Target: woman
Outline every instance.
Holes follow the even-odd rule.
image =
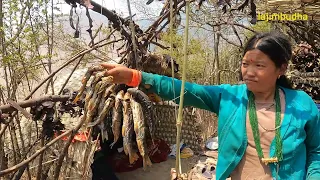
[[[229,175],[233,179],[292,179],[296,180],[309,179],[320,179],[320,131],[319,112],[314,102],[305,92],[292,89],[284,74],[292,54],[290,42],[280,34],[273,33],[255,34],[247,43],[242,61],[241,72],[245,84],[237,85],[224,84],[207,86],[190,83],[185,84],[185,95],[184,106],[191,106],[212,111],[218,115],[218,125],[219,147],[218,162],[216,170],[216,179],[226,179]],[[175,87],[173,87],[171,78],[159,75],[141,72],[118,65],[102,64],[107,69],[106,74],[114,77],[114,82],[134,86],[143,85],[165,99],[174,99],[173,94],[180,94],[181,80],[175,80]]]

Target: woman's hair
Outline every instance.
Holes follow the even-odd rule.
[[[269,56],[269,57],[274,63],[277,68],[279,68],[284,64],[288,64],[292,56],[292,48],[289,40],[282,34],[275,32],[269,32],[267,33],[260,33],[256,34],[248,40],[248,41],[245,47],[243,55],[244,56],[246,52],[250,50],[257,49],[261,51],[265,54]],[[290,82],[285,75],[281,75],[279,79],[277,79],[276,84],[283,87],[292,89],[292,86]]]

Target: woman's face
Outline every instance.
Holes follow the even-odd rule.
[[[285,68],[277,68],[272,60],[265,54],[261,51],[257,49],[247,51],[242,61],[241,70],[243,79],[247,86],[250,91],[255,92],[265,92],[275,87],[276,81],[279,76],[279,75],[283,75]]]

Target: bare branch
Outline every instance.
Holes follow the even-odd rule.
[[[226,37],[221,34],[220,33],[220,37],[230,44],[231,44],[237,47],[242,48],[242,46],[234,43],[235,42],[232,42],[226,38]]]
[[[22,107],[23,108],[30,107],[34,105],[39,104],[46,101],[51,101],[55,102],[60,101],[66,101],[71,97],[68,95],[62,95],[64,96],[56,95],[51,95],[47,96],[43,96],[39,98],[27,100],[19,102],[18,101],[18,105]],[[0,106],[0,110],[4,113],[15,111],[17,110],[9,104],[7,104],[5,105]]]
[[[171,47],[165,46],[157,42],[153,41],[151,41],[151,43],[156,45],[163,49],[168,49]]]
[[[122,40],[123,39],[120,39],[116,40],[108,42],[98,45],[96,45],[89,49],[85,50],[83,50],[77,54],[68,61],[65,63],[55,71],[53,72],[40,83],[39,84],[36,88],[34,88],[32,92],[25,98],[25,100],[29,99],[47,80],[54,76],[55,74],[68,65],[80,57],[91,51],[104,46],[110,44],[117,42]]]
[[[18,169],[24,166],[30,162],[34,159],[44,151],[46,150],[52,145],[58,141],[58,140],[71,133],[75,130],[73,129],[72,129],[65,132],[57,137],[40,149],[38,150],[30,157],[16,165],[4,170],[0,171],[0,176],[3,176],[17,170]],[[81,121],[79,124],[83,124],[84,117]]]

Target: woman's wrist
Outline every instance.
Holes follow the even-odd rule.
[[[128,86],[135,87],[139,86],[140,82],[141,84],[142,75],[140,71],[133,69],[132,70],[132,77],[130,82],[126,84]]]

